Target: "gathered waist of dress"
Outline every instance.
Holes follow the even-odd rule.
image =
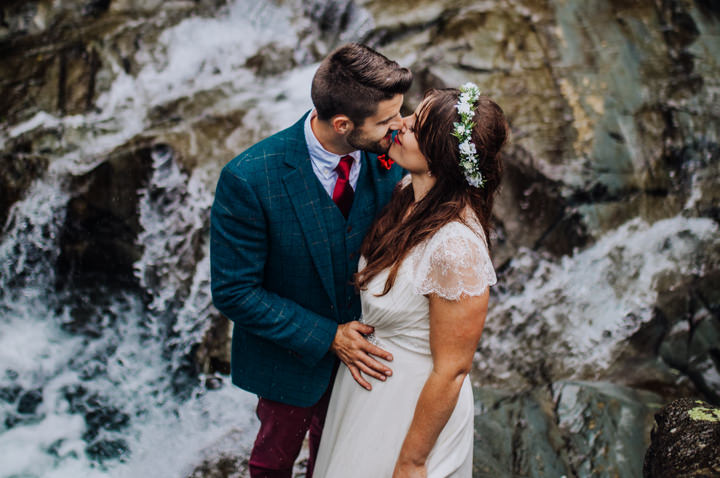
[[[387,333],[386,331],[377,330],[367,338],[370,342],[383,349],[385,343],[387,344],[419,354],[429,356],[431,355],[429,344],[427,337],[417,337],[412,335]]]

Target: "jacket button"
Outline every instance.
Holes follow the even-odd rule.
[[[352,226],[348,226],[347,231],[348,233],[352,231]]]

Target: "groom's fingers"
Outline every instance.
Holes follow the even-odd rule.
[[[386,373],[377,371],[376,367],[381,364],[376,362],[370,358],[366,359],[373,362],[372,367],[362,362],[358,362],[357,365],[360,369],[364,373],[377,379],[381,381],[385,381],[387,375]]]
[[[384,359],[388,361],[392,361],[393,359],[392,355],[388,352],[384,350],[379,347],[369,343],[367,349],[366,347],[366,352],[373,355]]]
[[[360,333],[364,335],[368,335],[374,332],[374,328],[373,327],[363,323],[357,321],[353,321],[347,324],[351,325],[350,326]]]
[[[359,385],[368,390],[372,390],[371,386],[362,376],[358,368],[354,365],[346,364],[352,376]]]

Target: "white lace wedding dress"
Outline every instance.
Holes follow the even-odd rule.
[[[394,374],[384,382],[367,377],[372,384],[372,391],[365,390],[356,383],[347,368],[341,364],[334,385],[313,477],[318,478],[390,478],[414,413],[416,402],[432,368],[429,340],[429,300],[425,294],[435,293],[447,299],[456,300],[463,294],[479,295],[496,282],[495,272],[491,263],[482,229],[476,220],[468,220],[471,227],[459,222],[449,223],[422,244],[413,249],[400,266],[395,282],[388,294],[377,298],[376,294],[383,290],[388,270],[375,277],[361,294],[363,321],[375,327],[373,342],[393,354],[394,360],[388,363]],[[427,460],[428,478],[471,478],[472,468],[474,403],[469,378],[465,378],[456,406]],[[364,267],[365,261],[361,259],[360,268]]]

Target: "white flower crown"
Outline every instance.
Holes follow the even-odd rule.
[[[459,101],[456,105],[461,121],[454,123],[454,129],[452,135],[458,139],[459,143],[460,160],[459,163],[467,182],[473,187],[480,188],[484,186],[484,180],[479,168],[477,152],[475,144],[471,140],[472,131],[475,124],[473,120],[475,105],[480,95],[480,91],[477,85],[471,82],[468,82],[460,87]]]

